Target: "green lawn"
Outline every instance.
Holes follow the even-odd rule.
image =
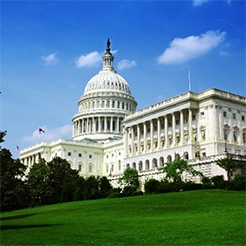
[[[202,190],[196,191],[172,193],[156,195],[147,195],[136,197],[94,200],[66,203],[16,211],[5,213],[1,213],[1,245],[114,245],[205,245],[228,245],[233,246],[242,245],[246,245],[245,234],[246,229],[245,226],[245,192],[218,190]]]

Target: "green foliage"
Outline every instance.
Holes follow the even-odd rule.
[[[84,200],[97,199],[100,197],[99,192],[99,176],[97,179],[95,176],[91,176],[87,178],[84,183],[83,196]]]
[[[173,161],[174,162],[166,163],[165,167],[158,169],[162,171],[166,174],[166,178],[168,181],[175,182],[181,182],[182,180],[182,176],[184,172],[188,173],[194,176],[201,175],[202,177],[202,173],[198,171],[197,171],[189,165],[188,165],[187,161],[179,158]]]
[[[213,177],[212,176],[211,180],[216,188],[221,188],[223,185],[224,180],[224,176],[222,175],[218,175]]]
[[[138,171],[136,169],[130,168],[126,168],[124,172],[122,177],[120,178],[119,179],[119,184],[126,186],[134,186],[138,188],[139,188],[139,178]]]
[[[72,182],[78,178],[78,171],[76,170],[71,169],[70,165],[67,160],[63,159],[59,157],[54,157],[51,161],[47,163],[47,164],[49,171],[48,180],[47,180],[51,194],[52,194],[50,198],[50,203],[56,203],[62,201],[61,194],[62,194],[62,190],[67,188],[62,187],[67,183],[68,183]],[[75,191],[76,190],[71,190],[72,195]]]
[[[0,152],[0,177],[1,181],[0,186],[1,194],[0,205],[1,211],[6,211],[26,207],[29,202],[29,198],[26,185],[24,181],[24,176],[26,168],[20,161],[19,159],[13,159],[10,150],[3,148]]]
[[[246,190],[246,177],[245,175],[237,174],[236,174],[234,178],[234,179],[227,183],[227,189],[230,190]]]
[[[85,180],[83,176],[82,178],[81,176],[77,178],[76,181],[76,188],[74,194],[74,200],[76,201],[85,199],[83,197],[83,192]]]
[[[51,161],[47,163],[44,159],[40,159],[39,162],[34,164],[31,168],[27,176],[28,182],[29,191],[31,198],[31,205],[40,205],[71,201],[74,199],[74,195],[76,188],[76,184],[75,182],[78,177],[78,171],[71,169],[70,164],[66,160],[59,157],[54,157]]]
[[[6,137],[7,131],[2,131],[4,132],[0,131],[0,143],[4,142],[5,141],[4,139],[5,135]]]
[[[216,164],[222,168],[227,172],[227,177],[229,182],[231,180],[234,172],[239,168],[243,167],[245,164],[245,163],[235,160],[232,159],[234,158],[230,155],[226,157],[217,161]]]
[[[159,189],[160,182],[158,180],[154,179],[150,179],[146,181],[144,185],[144,189],[146,194],[153,194],[158,193]]]
[[[103,198],[108,197],[109,194],[112,188],[112,186],[107,178],[107,177],[104,176],[100,178],[99,181],[99,188],[100,198]]]
[[[38,163],[36,163],[31,167],[29,172],[27,176],[27,183],[29,192],[31,199],[31,204],[29,204],[33,206],[38,205],[49,204],[49,200],[52,195],[49,184],[49,169],[44,159],[40,159]]]
[[[201,181],[203,185],[204,184],[211,183],[211,182],[210,178],[204,176],[204,178],[203,176]]]

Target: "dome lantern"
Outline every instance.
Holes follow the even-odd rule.
[[[103,66],[102,70],[105,71],[107,70],[114,71],[113,64],[113,62],[114,58],[110,51],[111,50],[110,47],[110,39],[108,39],[107,42],[107,46],[106,51],[103,57],[102,56],[103,62]]]

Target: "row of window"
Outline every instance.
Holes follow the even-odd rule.
[[[68,156],[72,156],[72,153],[70,152],[67,153]],[[80,153],[78,153],[78,157],[82,157],[82,154]],[[89,154],[89,158],[92,158],[92,156],[93,155]]]
[[[133,105],[130,103],[122,101],[118,101],[104,100],[101,101],[97,100],[99,101],[95,101],[89,102],[91,101],[84,102],[81,104],[80,105],[80,109],[86,109],[103,108],[114,108],[132,111],[136,110],[135,109],[134,105]]]

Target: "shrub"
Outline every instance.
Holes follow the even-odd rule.
[[[146,181],[144,185],[145,193],[149,194],[158,193],[158,187],[160,183],[158,180],[154,179],[149,179],[151,180]]]
[[[234,178],[234,179],[227,183],[227,189],[230,190],[246,190],[246,177],[245,175],[237,174],[236,174]]]
[[[211,182],[210,178],[204,176],[201,181],[203,185],[204,184],[209,184],[207,183],[211,184]]]
[[[189,181],[189,182],[184,183],[183,186],[183,190],[185,191],[198,190],[202,188],[202,185],[200,184]]]
[[[121,188],[112,188],[109,193],[108,196],[110,198],[119,198],[121,195]]]
[[[170,183],[165,181],[161,181],[158,187],[158,191],[159,193],[176,192],[182,190],[184,185],[184,182],[180,181],[182,182],[170,182]]]
[[[125,186],[122,191],[121,195],[124,197],[132,196],[136,195],[138,187],[133,185],[128,185],[130,186]]]
[[[222,175],[218,175],[211,178],[211,179],[213,183],[216,188],[220,188],[222,184],[222,183],[224,180],[224,176]]]

